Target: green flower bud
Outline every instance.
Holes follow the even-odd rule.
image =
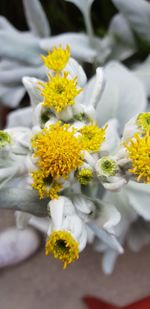
[[[11,143],[11,139],[9,134],[4,131],[0,130],[0,148],[2,148],[6,146],[6,145]]]
[[[104,176],[108,177],[111,176],[115,176],[117,171],[117,165],[115,160],[110,157],[106,156],[107,157],[103,157],[97,161],[96,168],[97,172],[99,176]]]

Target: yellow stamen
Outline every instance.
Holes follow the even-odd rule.
[[[61,72],[59,71],[63,70],[67,63],[70,57],[70,48],[68,44],[64,50],[61,46],[57,48],[55,46],[50,53],[50,50],[47,56],[43,56],[43,54],[41,57],[46,67],[47,67],[52,70],[56,72]]]
[[[128,170],[137,177],[137,181],[142,181],[145,183],[150,183],[150,134],[148,131],[147,134],[145,136],[141,137],[140,134],[137,133],[135,134],[133,139],[132,139],[128,142],[124,144],[128,152],[129,158],[131,159],[132,163],[132,168]]]
[[[34,157],[38,159],[36,164],[40,168],[43,173],[44,177],[50,176],[55,179],[59,179],[61,177],[65,178],[69,176],[70,172],[77,169],[81,165],[82,161],[80,151],[81,153],[81,147],[77,137],[75,137],[75,129],[70,130],[70,125],[64,124],[63,126],[59,121],[54,125],[50,125],[50,127],[42,129],[40,133],[36,134],[36,135],[32,141],[32,146],[34,150]]]
[[[104,142],[105,138],[105,133],[107,126],[103,127],[105,128],[100,128],[96,125],[94,124],[90,124],[92,125],[88,125],[81,128],[79,132],[81,133],[80,139],[83,151],[84,150],[86,150],[92,152],[97,152],[100,148],[101,144]]]
[[[56,183],[58,182],[53,182],[52,176],[44,177],[44,172],[41,170],[37,170],[32,173],[33,182],[32,187],[36,190],[38,191],[40,199],[42,199],[48,197],[51,199],[53,199],[58,198],[58,194],[62,188],[63,187],[62,184]]]
[[[45,106],[53,109],[57,112],[60,112],[65,108],[74,104],[75,102],[74,100],[77,95],[81,92],[81,89],[77,89],[77,76],[73,79],[69,79],[68,76],[68,72],[64,72],[63,76],[57,75],[53,76],[52,78],[49,74],[49,79],[47,83],[42,82],[40,83],[41,89],[41,94],[44,98],[43,106]]]
[[[49,237],[46,243],[45,252],[46,255],[53,254],[54,258],[58,259],[62,261],[64,265],[63,266],[64,270],[67,266],[67,265],[71,263],[75,260],[79,258],[79,248],[78,243],[73,237],[70,232],[66,231],[54,231]]]

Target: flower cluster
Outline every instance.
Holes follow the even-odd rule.
[[[120,215],[117,209],[99,199],[99,193],[101,186],[110,191],[119,191],[130,179],[150,183],[150,129],[150,113],[139,114],[126,125],[120,145],[111,153],[111,141],[109,133],[112,129],[109,122],[102,127],[98,125],[96,117],[95,103],[102,90],[102,72],[100,67],[97,72],[98,81],[101,85],[99,92],[93,90],[92,103],[88,104],[83,89],[86,83],[86,77],[82,68],[75,60],[70,57],[70,50],[68,46],[63,50],[61,46],[52,48],[47,57],[42,56],[47,72],[47,80],[43,81],[32,78],[24,78],[24,83],[31,97],[33,108],[33,118],[34,124],[32,130],[14,129],[7,130],[0,133],[0,146],[2,150],[9,148],[8,152],[15,153],[15,163],[21,157],[22,170],[16,163],[15,176],[24,176],[23,184],[29,191],[29,195],[35,205],[39,204],[41,208],[46,206],[49,225],[45,226],[47,237],[45,251],[46,255],[52,254],[56,258],[63,262],[64,268],[78,258],[80,252],[85,248],[87,241],[91,242],[96,238],[104,240],[107,245],[121,253],[123,249],[115,237],[113,228],[120,220]],[[26,221],[33,222],[33,216],[28,216]]]
[[[125,161],[126,159],[125,165],[127,166],[128,164],[128,172],[133,178],[139,182],[150,183],[150,113],[146,112],[143,112],[131,119],[126,125],[123,136],[123,148],[125,151],[124,156]],[[121,152],[123,152],[122,149]]]

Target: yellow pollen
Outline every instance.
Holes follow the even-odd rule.
[[[66,65],[67,64],[70,57],[70,48],[68,44],[64,50],[61,46],[57,48],[55,46],[50,53],[50,50],[47,56],[43,56],[43,54],[41,57],[46,67],[47,67],[51,70],[56,71],[54,72],[59,72],[63,70]]]
[[[140,134],[136,133],[134,136],[134,138],[124,144],[128,152],[129,158],[131,159],[132,163],[132,168],[128,170],[137,177],[137,181],[142,181],[145,183],[150,183],[150,134],[148,131],[147,134],[145,136],[141,137]]]
[[[140,113],[138,117],[137,118],[137,123],[138,127],[140,127],[143,131],[145,133],[149,130],[150,133],[150,113],[146,112],[144,113]]]
[[[40,133],[36,134],[32,141],[32,147],[34,151],[34,157],[38,159],[36,164],[40,169],[43,173],[44,177],[48,177],[50,176],[56,180],[61,177],[66,178],[69,176],[70,172],[77,169],[82,163],[81,154],[81,147],[77,137],[75,137],[75,130],[70,128],[69,124],[60,125],[62,123],[58,122],[54,125],[50,125],[50,127],[42,129]]]
[[[83,90],[81,89],[77,89],[77,76],[73,79],[69,79],[68,76],[68,72],[64,72],[63,76],[57,75],[53,77],[49,75],[49,79],[46,83],[42,82],[38,83],[41,87],[40,92],[41,90],[41,94],[44,98],[43,106],[54,109],[56,112],[60,112],[65,108],[74,104],[75,102],[74,100],[77,95]]]
[[[75,260],[79,258],[79,248],[78,243],[73,237],[70,232],[66,231],[60,231],[62,230],[58,231],[55,231],[51,234],[47,240],[45,248],[45,253],[48,257],[49,254],[53,254],[54,258],[61,260],[63,263],[63,267],[64,269],[68,266],[67,265],[71,263]]]
[[[82,147],[83,150],[86,150],[92,152],[97,152],[100,148],[101,144],[104,142],[105,138],[105,133],[107,126],[103,127],[105,128],[100,128],[96,125],[94,124],[90,124],[92,125],[88,125],[83,127],[78,131],[81,133],[81,136],[79,137]]]
[[[38,191],[40,199],[42,199],[48,197],[51,199],[53,199],[58,198],[58,194],[61,190],[63,188],[62,184],[60,184],[56,182],[53,181],[51,176],[45,177],[44,176],[44,172],[41,170],[37,170],[32,173],[33,182],[32,187],[36,190]]]

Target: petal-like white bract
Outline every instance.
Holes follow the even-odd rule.
[[[50,35],[50,30],[49,23],[46,16],[44,11],[41,5],[40,1],[36,0],[31,0],[33,1],[27,0],[23,0],[23,2],[26,18],[29,26],[32,32],[36,35],[40,37],[46,37]]]
[[[127,186],[126,189],[130,204],[140,216],[142,216],[145,220],[150,221],[150,185],[148,184],[143,184],[130,181]]]
[[[42,80],[36,79],[38,78],[27,77],[23,77],[23,80],[22,80],[25,87],[30,97],[31,101],[31,103],[33,106],[34,107],[39,103],[42,101],[42,96],[40,95],[40,91],[38,89],[38,83]]]
[[[128,0],[124,1],[125,0],[112,0],[113,3],[118,9],[126,18],[129,22],[130,25],[133,30],[134,33],[143,41],[147,42],[150,47],[150,31],[149,33],[150,25],[150,5],[148,1],[144,0],[131,0],[133,1]]]
[[[139,79],[131,72],[127,69],[121,64],[117,62],[111,62],[106,65],[104,70],[104,74],[106,82],[105,87],[100,100],[97,106],[97,115],[99,124],[101,125],[107,122],[111,118],[117,118],[119,122],[119,127],[121,131],[127,121],[137,113],[143,112],[146,108],[147,104],[146,94],[143,85]]]

